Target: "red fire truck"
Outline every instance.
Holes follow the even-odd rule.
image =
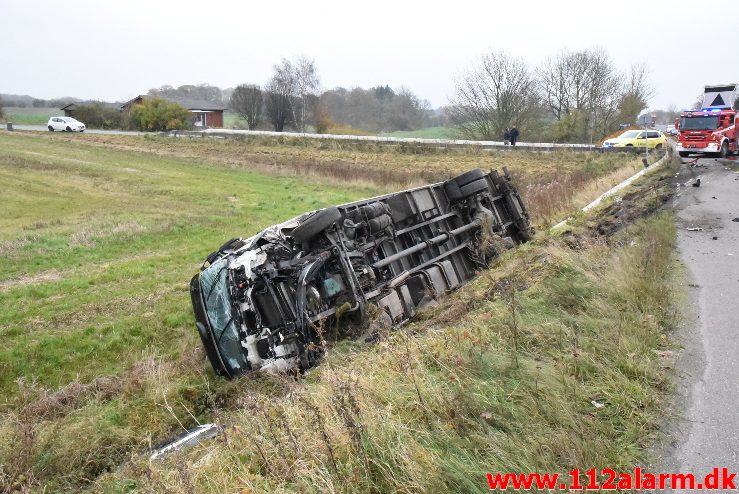
[[[701,109],[684,111],[676,122],[678,129],[677,151],[682,158],[692,154],[712,154],[726,157],[738,151],[737,142],[737,111],[732,108],[736,97],[736,84],[705,87],[703,102]]]

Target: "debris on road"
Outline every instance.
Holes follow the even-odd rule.
[[[697,231],[703,231],[703,228],[697,227],[689,227],[685,229],[688,231],[694,232]]]
[[[739,222],[739,217],[736,217],[732,219],[732,222]]]
[[[692,186],[695,187],[700,187],[701,183],[701,179],[699,178],[694,182],[693,182]]]

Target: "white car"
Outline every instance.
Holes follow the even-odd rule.
[[[52,132],[55,131],[80,132],[84,132],[86,128],[85,124],[71,117],[53,117],[49,119],[47,124],[48,130]]]

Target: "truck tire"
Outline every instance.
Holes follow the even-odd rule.
[[[457,184],[460,188],[466,185],[476,181],[483,178],[485,174],[479,169],[473,169],[456,177],[453,179]]]
[[[530,241],[533,237],[533,231],[531,227],[527,226],[526,228],[522,228],[516,227],[515,230],[516,235],[521,243]]]
[[[466,198],[483,191],[487,190],[488,186],[487,181],[483,178],[484,179],[479,179],[460,187],[462,198]]]
[[[719,152],[721,158],[727,158],[730,154],[728,142],[724,141],[721,146],[720,150],[720,154]]]
[[[341,213],[337,207],[333,206],[328,208],[321,210],[310,216],[306,219],[297,227],[290,234],[295,241],[301,243],[309,240],[336,222],[342,217]]]
[[[463,197],[459,186],[455,180],[453,179],[444,182],[443,187],[448,199],[450,203],[455,203],[463,199]]]

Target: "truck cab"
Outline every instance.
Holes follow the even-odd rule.
[[[736,125],[737,111],[732,108],[736,97],[736,84],[717,86],[706,86],[704,92],[703,105],[701,109],[685,110],[677,122],[678,129],[677,150],[681,157],[686,157],[692,154],[717,155],[725,158],[738,151]]]
[[[677,151],[682,158],[692,154],[714,154],[725,158],[737,151],[736,111],[727,109],[702,109],[682,112],[679,123],[679,132],[677,144]]]

